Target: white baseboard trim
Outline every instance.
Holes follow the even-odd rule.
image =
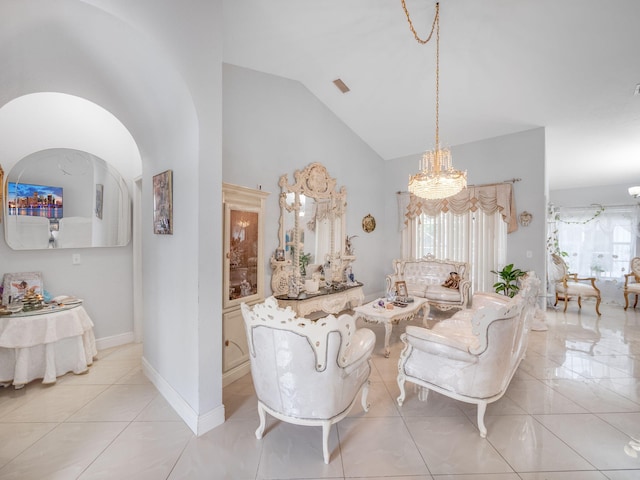
[[[200,436],[225,422],[225,415],[224,404],[202,415],[198,415],[195,411],[181,396],[143,357],[142,360],[142,369],[145,374],[171,406],[193,432],[196,436]]]
[[[122,334],[96,339],[96,346],[97,350],[102,350],[134,342],[134,332],[128,332]]]
[[[245,375],[250,373],[250,365],[249,360],[243,364],[238,366],[223,374],[222,378],[222,382],[223,388],[227,386]]]

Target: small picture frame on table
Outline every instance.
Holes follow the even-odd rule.
[[[399,282],[395,282],[395,285],[396,295],[402,297],[408,297],[408,295],[407,286],[405,281],[397,281]]]
[[[275,260],[279,262],[285,261],[285,253],[284,249],[279,248],[275,250]]]
[[[4,274],[3,283],[3,289],[2,304],[7,305],[10,303],[22,300],[27,292],[32,288],[36,294],[43,294],[43,284],[41,272],[23,272],[21,273],[8,273]]]

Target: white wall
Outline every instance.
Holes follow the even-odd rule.
[[[346,233],[359,236],[353,242],[357,259],[353,267],[356,279],[364,283],[365,296],[372,297],[381,295],[384,289],[384,275],[391,271],[391,262],[380,261],[380,253],[388,248],[384,242],[389,226],[385,218],[385,204],[393,199],[384,195],[384,161],[323,104],[298,82],[227,64],[223,67],[224,108],[223,181],[257,189],[260,184],[263,190],[271,193],[267,200],[265,253],[268,258],[278,246],[279,189],[278,182],[281,175],[287,174],[291,184],[294,172],[314,162],[320,162],[337,181],[338,187],[345,186],[347,191],[347,220]],[[370,213],[377,219],[377,228],[371,233],[365,233],[361,226],[362,218]],[[265,263],[266,292],[270,292],[271,268],[267,257]]]
[[[477,184],[496,183],[515,178],[523,179],[514,185],[516,208],[518,214],[525,210],[533,214],[533,220],[528,227],[519,226],[517,231],[508,235],[507,250],[507,261],[524,270],[533,270],[543,279],[546,274],[545,243],[546,239],[545,154],[545,136],[543,127],[522,132],[457,146],[451,148],[453,163],[455,168],[468,171],[468,184]],[[385,166],[385,197],[393,197],[393,202],[387,202],[386,216],[397,227],[398,217],[395,199],[395,191],[406,191],[409,177],[417,172],[422,153],[389,161]],[[397,257],[400,253],[400,238],[395,229],[386,242]],[[527,258],[526,251],[531,251],[531,258]]]
[[[570,207],[581,206],[587,206],[595,204],[599,204],[604,206],[625,205],[634,205],[638,204],[638,200],[631,197],[628,193],[628,188],[635,185],[640,184],[640,180],[634,182],[632,178],[628,184],[616,185],[604,185],[595,187],[564,189],[550,190],[549,195],[549,201],[556,206]]]

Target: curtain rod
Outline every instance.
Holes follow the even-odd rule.
[[[506,180],[496,183],[494,183],[477,185],[473,184],[467,186],[467,188],[470,187],[482,187],[498,185],[506,183],[514,183],[518,182],[522,180],[521,178],[514,178]],[[407,191],[397,191],[396,193],[398,194],[403,193],[410,193]]]

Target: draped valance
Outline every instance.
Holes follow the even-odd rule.
[[[400,223],[399,227],[401,231],[405,229],[410,221],[423,214],[430,216],[436,216],[442,213],[451,212],[458,215],[474,212],[479,209],[486,213],[490,214],[500,211],[502,218],[508,225],[508,233],[512,233],[518,229],[512,183],[500,183],[487,185],[469,186],[454,196],[443,199],[431,200],[423,199],[406,192],[398,192],[398,202]]]

